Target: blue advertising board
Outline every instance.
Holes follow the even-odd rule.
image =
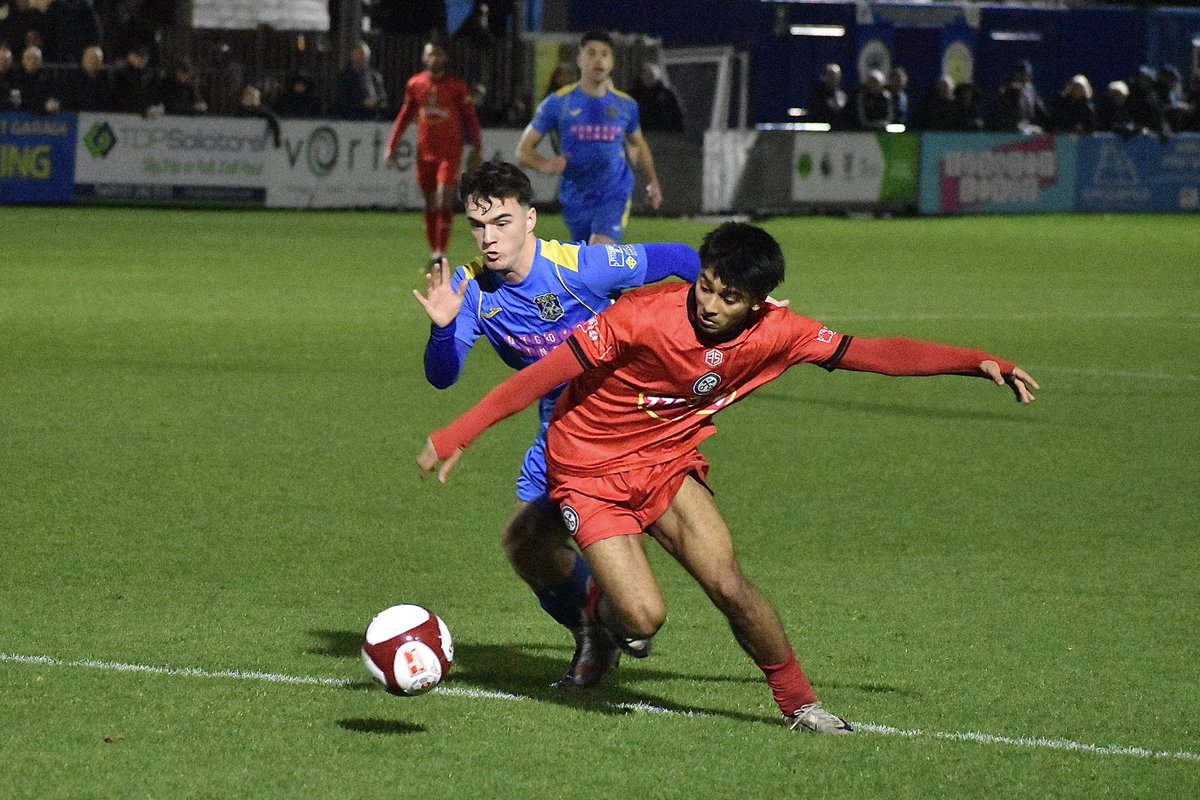
[[[1061,212],[1073,210],[1076,197],[1076,139],[1070,136],[1007,134],[935,134],[922,135],[919,211],[925,214]]]
[[[1081,211],[1126,212],[1184,212],[1197,213],[1200,209],[1200,135],[1180,134],[1164,141],[1152,136],[1139,136],[1126,141],[1111,133],[1082,139],[1079,144],[1079,184],[1077,209]]]
[[[20,113],[2,113],[0,117],[0,203],[68,203],[74,198],[74,173],[76,117],[72,115],[38,116]]]

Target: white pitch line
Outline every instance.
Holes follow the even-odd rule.
[[[1035,737],[1011,737],[975,732],[960,733],[901,729],[872,723],[854,722],[856,729],[882,735],[1028,747],[1106,755],[1126,756],[1162,760],[1176,760],[1200,763],[1200,754],[1186,751],[1165,751],[1136,747],[1088,744],[1072,740]],[[45,666],[83,668],[130,673],[140,673],[181,677],[226,678],[284,684],[344,688],[357,683],[348,679],[296,676],[267,672],[235,670],[208,670],[194,667],[182,668],[112,662],[91,659],[70,661],[51,657],[0,653],[0,662]],[[472,699],[489,699],[511,701],[533,701],[532,697],[496,691],[454,687],[436,687],[431,694]],[[717,718],[716,714],[665,708],[646,703],[621,702],[608,705],[614,708],[639,713],[686,717]]]

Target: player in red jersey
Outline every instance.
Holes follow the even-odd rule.
[[[799,363],[899,376],[962,375],[982,377],[1012,389],[1021,403],[1030,403],[1038,385],[1022,368],[982,351],[901,338],[855,339],[765,300],[783,278],[783,257],[777,243],[762,228],[729,222],[707,235],[700,250],[702,272],[694,285],[668,284],[629,291],[610,308],[577,328],[566,344],[503,383],[450,426],[432,434],[417,464],[427,474],[443,462],[438,477],[444,482],[468,444],[487,427],[525,407],[550,388],[570,381],[555,409],[546,440],[550,493],[593,571],[595,586],[589,600],[589,614],[603,624],[624,651],[638,658],[648,654],[650,639],[665,621],[666,607],[638,535],[649,532],[698,582],[727,619],[738,642],[764,672],[775,699],[791,727],[832,734],[852,733],[852,725],[824,709],[803,671],[772,604],[740,571],[729,530],[705,482],[708,464],[696,446],[715,432],[712,416]]]
[[[397,168],[396,148],[413,117],[418,119],[416,174],[418,185],[425,198],[425,230],[430,249],[431,264],[436,267],[447,251],[453,218],[453,205],[460,173],[465,133],[469,134],[473,149],[468,159],[468,170],[478,165],[482,148],[481,129],[469,86],[463,79],[447,74],[448,56],[439,44],[431,41],[425,45],[422,60],[427,69],[411,77],[407,83],[403,103],[393,125],[385,150],[387,168]]]

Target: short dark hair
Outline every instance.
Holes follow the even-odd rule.
[[[775,239],[760,227],[738,222],[727,222],[706,234],[699,250],[701,266],[712,270],[716,277],[726,286],[746,292],[757,302],[761,302],[783,281],[785,269],[783,252]]]
[[[533,198],[533,190],[529,178],[517,165],[496,158],[482,163],[474,169],[462,175],[460,182],[460,198],[466,204],[471,197],[482,198],[494,198],[502,201],[508,198],[515,198],[519,204],[525,207],[531,206]]]
[[[615,45],[612,36],[607,30],[601,29],[592,29],[583,34],[580,41],[580,49],[584,48],[588,42],[598,42],[606,44],[611,48],[615,50]]]

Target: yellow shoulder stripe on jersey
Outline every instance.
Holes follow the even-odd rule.
[[[566,85],[556,90],[555,95],[561,97],[571,93],[575,89],[579,82],[575,82]]]
[[[480,255],[463,265],[466,272],[467,279],[476,279],[486,271],[486,260],[484,256]]]
[[[610,91],[615,95],[620,98],[628,100],[633,100],[632,96],[614,87],[610,87]]]
[[[554,240],[541,240],[541,255],[561,267],[577,273],[579,269],[579,255],[580,245],[564,243]]]

